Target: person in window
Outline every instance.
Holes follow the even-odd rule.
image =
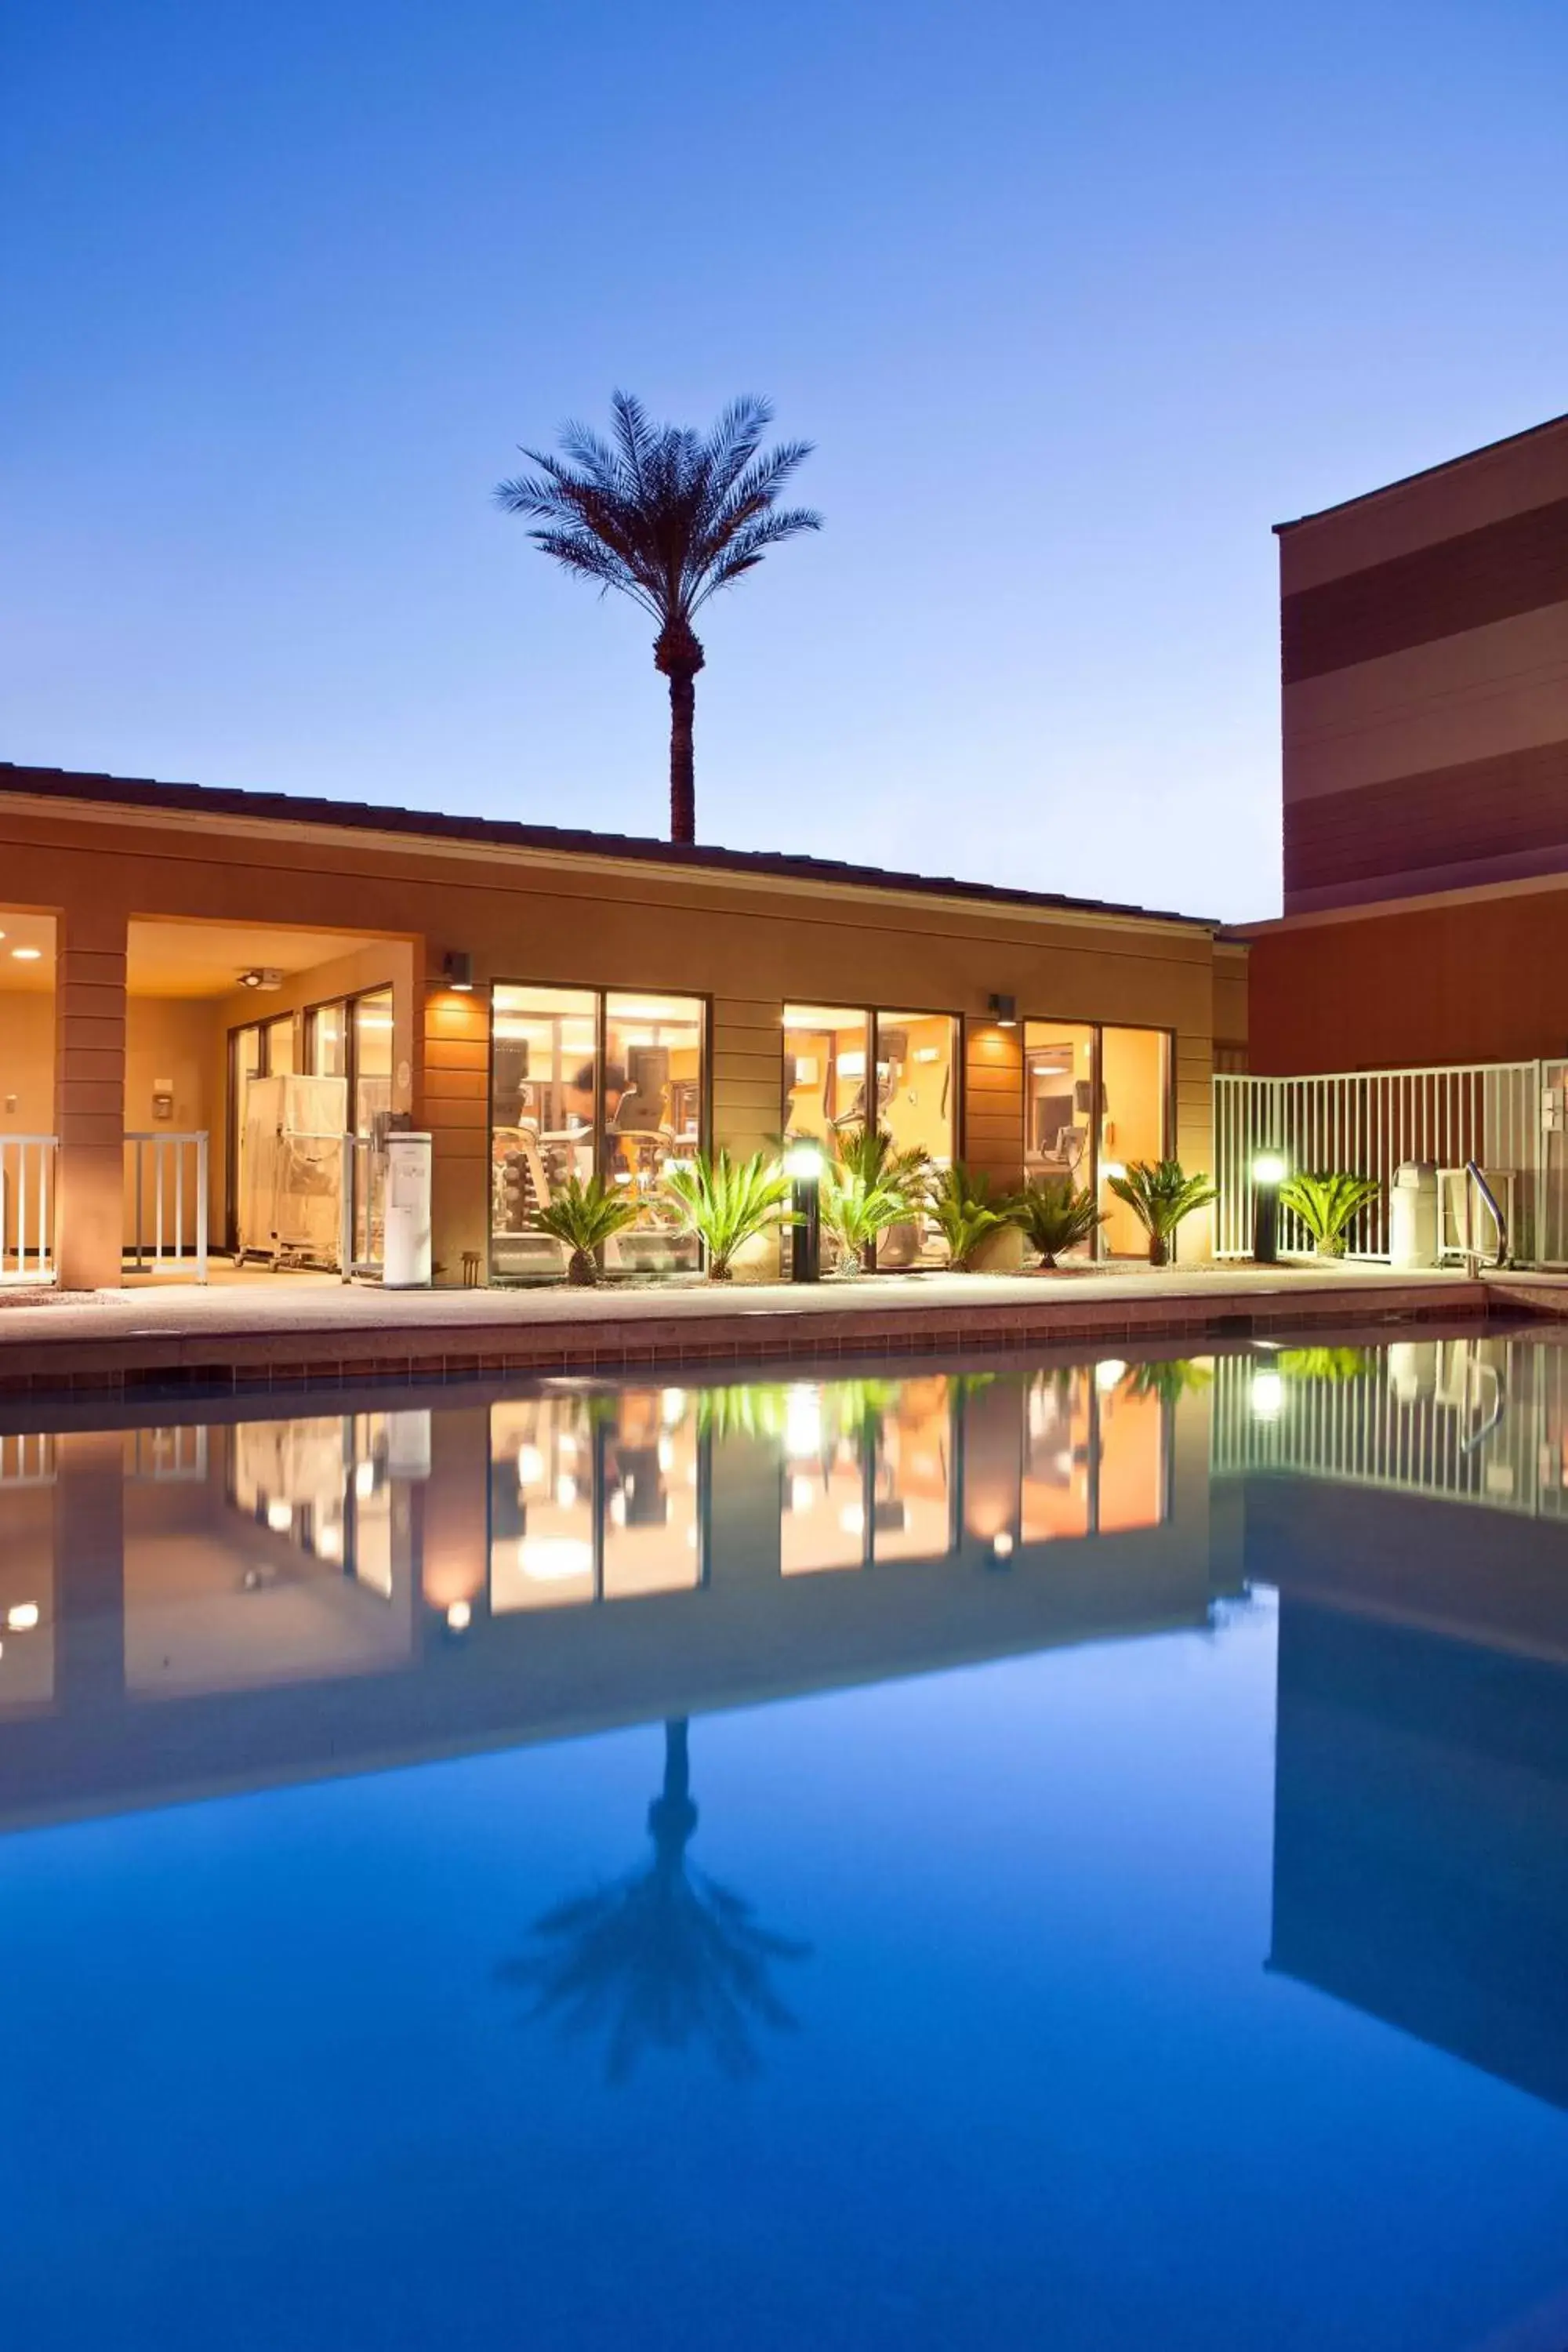
[[[586,1061],[562,1087],[562,1114],[563,1126],[592,1128],[595,1112],[595,1065]],[[624,1066],[608,1060],[604,1067],[604,1112],[606,1127],[613,1127],[629,1083]]]

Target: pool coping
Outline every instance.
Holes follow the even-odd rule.
[[[1527,1281],[1401,1279],[1359,1274],[1342,1281],[1322,1280],[1175,1290],[1134,1287],[1078,1299],[1056,1290],[1035,1300],[1017,1297],[922,1299],[907,1292],[887,1301],[860,1291],[840,1305],[816,1299],[809,1311],[726,1297],[698,1314],[662,1315],[646,1294],[588,1318],[541,1308],[512,1324],[439,1316],[351,1324],[332,1318],[273,1328],[209,1316],[182,1328],[10,1339],[0,1327],[0,1402],[147,1393],[259,1394],[318,1384],[395,1383],[412,1387],[484,1378],[737,1369],[743,1366],[1101,1345],[1153,1346],[1352,1329],[1374,1337],[1402,1327],[1559,1315],[1568,1309],[1568,1291],[1537,1298]]]

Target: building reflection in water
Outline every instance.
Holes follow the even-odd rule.
[[[524,1397],[343,1398],[340,1411],[87,1427],[0,1436],[0,1828],[627,1724],[671,1725],[646,1865],[546,1915],[511,1973],[543,2012],[603,2034],[613,2074],[651,2042],[710,2043],[724,2064],[750,2063],[753,2029],[784,2014],[772,1968],[799,1952],[692,1867],[683,1723],[699,1712],[1076,1643],[1211,1624],[1218,1598],[1254,1584],[1279,1588],[1280,1626],[1273,1964],[1563,2105],[1568,2099],[1568,1379],[1559,1349],[1489,1336],[1355,1349],[1253,1350],[1211,1360],[685,1387],[547,1381]]]
[[[760,2070],[754,2029],[793,2030],[797,2021],[774,1987],[775,1965],[808,1958],[811,1947],[763,1927],[746,1899],[696,1868],[687,1852],[700,1819],[690,1790],[688,1722],[681,1717],[664,1724],[664,1784],[649,1805],[647,1824],[654,1853],[647,1863],[553,1907],[534,1922],[532,1948],[500,1968],[501,1980],[533,1993],[532,2017],[554,2020],[568,2036],[605,2041],[606,2079],[626,2082],[647,2049],[682,2052],[705,2044],[724,2073],[738,2078]]]

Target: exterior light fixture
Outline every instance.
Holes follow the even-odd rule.
[[[792,1209],[795,1220],[791,1234],[791,1280],[795,1283],[814,1283],[820,1278],[821,1244],[820,1183],[825,1160],[821,1146],[814,1140],[802,1140],[790,1145],[784,1155],[784,1170],[792,1184]]]
[[[469,951],[454,951],[446,953],[443,962],[443,973],[447,987],[457,992],[469,993],[474,992],[473,958]]]
[[[41,960],[42,950],[36,947],[24,946],[11,950],[13,960],[28,962]]]
[[[1260,1421],[1272,1422],[1279,1417],[1285,1404],[1285,1382],[1282,1375],[1276,1370],[1263,1370],[1255,1375],[1250,1385],[1249,1402],[1253,1417]]]
[[[1258,1264],[1271,1265],[1278,1262],[1279,1191],[1289,1170],[1285,1155],[1273,1150],[1256,1154],[1250,1168],[1254,1187],[1253,1259]]]
[[[39,1624],[40,1615],[38,1605],[33,1602],[25,1602],[12,1606],[6,1612],[5,1624],[8,1631],[15,1633],[33,1630]]]
[[[1094,1381],[1096,1389],[1102,1393],[1112,1391],[1119,1386],[1128,1370],[1128,1364],[1121,1360],[1107,1359],[1099,1361],[1094,1368]]]
[[[446,1613],[446,1622],[448,1629],[453,1634],[460,1634],[467,1632],[470,1626],[472,1614],[470,1603],[465,1600],[458,1600],[449,1605]]]
[[[996,1026],[1004,1028],[1016,1028],[1017,1024],[1016,1000],[1015,995],[993,992],[988,998],[988,1009]]]
[[[991,1543],[992,1557],[998,1562],[1005,1562],[1011,1559],[1015,1549],[1015,1538],[1010,1530],[1003,1529],[994,1535]]]
[[[1126,1165],[1119,1161],[1107,1160],[1101,1162],[1100,1171],[1101,1177],[1106,1180],[1124,1178],[1126,1174]]]

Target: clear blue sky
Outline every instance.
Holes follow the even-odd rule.
[[[0,219],[0,754],[25,761],[658,833],[666,823],[666,709],[641,614],[557,573],[488,502],[490,486],[570,414],[598,417],[619,383],[660,414],[703,422],[734,392],[769,393],[784,429],[819,445],[802,487],[828,521],[711,608],[698,709],[699,835],[1245,916],[1278,906],[1276,522],[1568,409],[1568,12],[1558,0],[1059,3],[813,0],[752,13],[683,0],[11,0],[0,34],[5,113]]]

